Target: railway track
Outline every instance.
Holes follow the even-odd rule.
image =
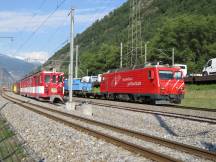
[[[125,106],[110,104],[103,103],[99,102],[94,102],[96,101],[88,100],[90,101],[92,105],[101,106],[111,108],[125,110],[135,112],[146,113],[156,115],[160,115],[168,117],[184,119],[189,120],[201,122],[206,122],[212,124],[216,124],[216,118],[206,117],[204,117],[196,115],[183,114],[179,113],[172,112],[168,112],[156,110],[152,110],[145,108],[140,108]],[[83,102],[83,100],[76,99],[75,101],[78,102]]]
[[[90,119],[78,116],[64,111],[37,105],[35,104],[24,102],[13,97],[3,94],[3,97],[8,100],[37,113],[41,114],[47,117],[63,123],[69,126],[71,126],[79,130],[81,130],[98,138],[101,138],[111,143],[124,148],[130,151],[141,155],[147,158],[152,159],[158,161],[182,161],[177,159],[176,159],[167,155],[154,151],[133,143],[129,142],[126,140],[102,132],[89,127],[83,126],[87,124],[93,125],[114,132],[116,132],[123,135],[127,135],[128,137],[135,138],[138,140],[146,141],[154,143],[183,152],[195,155],[201,157],[205,159],[216,160],[216,153],[210,152],[209,151],[192,146],[187,145],[161,138],[138,132],[120,127],[115,126],[104,123]]]
[[[167,105],[168,104],[162,106],[170,107],[173,108],[171,107],[181,109],[191,110],[194,110],[206,112],[216,112],[216,109],[205,108],[197,107],[193,107],[178,105],[173,105],[175,104]]]

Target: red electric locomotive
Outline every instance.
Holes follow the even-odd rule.
[[[127,98],[127,100],[137,100],[150,103],[156,104],[165,103],[164,101],[168,101],[171,103],[175,103],[179,104],[184,96],[184,89],[185,87],[183,78],[182,73],[179,68],[156,65],[157,66],[152,66],[136,69],[121,71],[109,72],[102,75],[102,80],[100,86],[100,91],[103,96],[107,98],[117,100],[123,98]]]
[[[36,98],[42,100],[50,100],[50,102],[59,102],[59,101],[63,102],[64,92],[64,73],[60,72],[42,71],[37,73],[36,73],[26,77],[19,82],[18,81],[19,87],[19,91],[21,95],[29,97]]]

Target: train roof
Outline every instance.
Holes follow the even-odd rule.
[[[27,78],[37,74],[40,73],[49,74],[47,73],[51,74],[49,73],[54,73],[63,74],[63,72],[50,71],[42,70],[40,71],[35,71],[26,75],[21,79],[18,81],[17,82],[21,81]]]
[[[107,71],[106,73],[117,72],[121,72],[137,69],[150,68],[154,68],[155,67],[160,68],[158,67],[162,68],[164,67],[165,68],[177,68],[173,66],[169,66],[169,64],[162,65],[158,64],[154,65],[156,64],[152,64],[148,63],[148,64],[133,66],[134,67],[129,67],[117,69],[112,69]]]

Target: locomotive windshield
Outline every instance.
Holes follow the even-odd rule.
[[[56,83],[56,76],[54,74],[52,77],[52,82],[55,83]]]
[[[62,83],[63,81],[63,76],[61,74],[59,77],[59,83]]]
[[[161,80],[169,80],[174,78],[173,73],[172,71],[168,71],[162,70],[164,71],[159,71],[159,76]]]
[[[182,75],[181,71],[178,71],[174,73],[174,78],[178,80],[181,79],[182,79]]]

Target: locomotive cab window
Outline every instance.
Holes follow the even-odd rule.
[[[52,78],[52,83],[56,83],[56,75],[53,75]]]
[[[45,83],[49,83],[50,81],[50,75],[45,75]]]
[[[161,80],[169,80],[174,78],[173,72],[171,71],[160,70],[159,72],[159,76]]]
[[[59,79],[59,83],[62,83],[63,81],[63,77],[64,76],[60,75],[58,81]]]

